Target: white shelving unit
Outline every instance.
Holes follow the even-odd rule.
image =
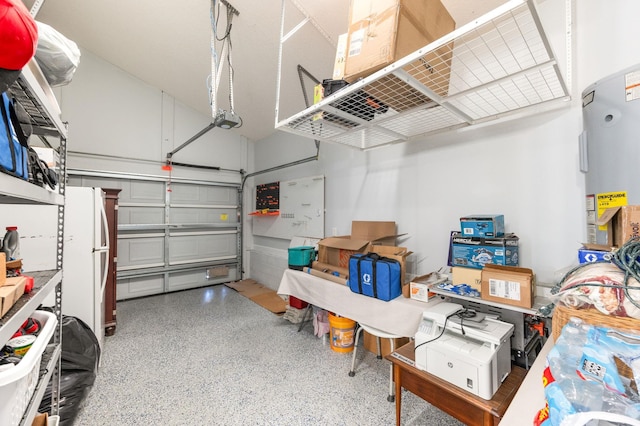
[[[53,338],[42,356],[39,379],[33,395],[21,419],[20,425],[31,425],[49,383],[52,383],[51,394],[51,414],[58,414],[60,394],[60,376],[62,331],[61,310],[62,254],[64,211],[64,197],[66,174],[66,147],[67,129],[60,117],[60,110],[52,91],[34,59],[25,66],[20,76],[10,89],[13,96],[25,109],[29,115],[34,135],[40,137],[43,143],[57,149],[60,155],[60,163],[58,191],[55,192],[0,172],[0,204],[21,204],[25,210],[31,205],[46,205],[57,206],[57,231],[56,252],[51,254],[55,259],[56,269],[43,271],[28,271],[28,275],[34,276],[34,288],[31,293],[23,295],[7,314],[0,319],[0,344],[4,345],[26,320],[51,293],[55,293],[55,312],[58,322]]]
[[[276,129],[318,140],[341,144],[362,150],[408,141],[446,131],[475,125],[498,119],[511,114],[535,111],[534,107],[569,99],[569,93],[558,64],[541,25],[533,0],[513,0],[371,75],[336,92],[314,105],[279,122],[280,92],[276,102]],[[570,52],[570,15],[567,20],[567,51]],[[281,38],[281,53],[283,44],[290,35]],[[570,14],[570,6],[565,13]]]

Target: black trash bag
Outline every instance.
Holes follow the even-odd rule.
[[[59,409],[58,414],[60,418],[59,425],[65,425],[69,426],[73,425],[78,414],[81,406],[95,380],[95,374],[83,371],[71,371],[69,372],[63,372],[60,378],[60,390]],[[47,412],[51,415],[51,384],[49,384],[41,402],[39,408],[39,412]]]
[[[78,413],[82,402],[88,393],[95,380],[97,373],[100,356],[100,348],[97,338],[88,326],[79,318],[68,316],[62,316],[62,347],[60,381],[60,394],[59,407],[60,425],[72,425]],[[50,412],[51,406],[51,384],[49,382],[39,408],[39,412]]]

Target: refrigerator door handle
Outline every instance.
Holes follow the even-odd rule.
[[[100,205],[101,220],[102,224],[105,235],[105,242],[103,246],[96,250],[97,251],[101,252],[100,257],[104,253],[105,260],[102,266],[102,277],[100,290],[101,298],[101,302],[105,301],[104,300],[104,293],[106,285],[108,273],[109,261],[109,232],[107,218],[105,209],[103,204],[101,202]]]

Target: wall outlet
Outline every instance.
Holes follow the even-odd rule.
[[[335,228],[334,226],[332,229],[332,236],[336,236],[338,235],[337,230],[336,226]]]

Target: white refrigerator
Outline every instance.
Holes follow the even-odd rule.
[[[103,304],[108,265],[109,245],[107,222],[104,206],[104,193],[100,188],[66,187],[65,199],[63,279],[62,284],[62,314],[70,316],[78,317],[90,327],[96,336],[102,349],[104,338],[104,311]]]

